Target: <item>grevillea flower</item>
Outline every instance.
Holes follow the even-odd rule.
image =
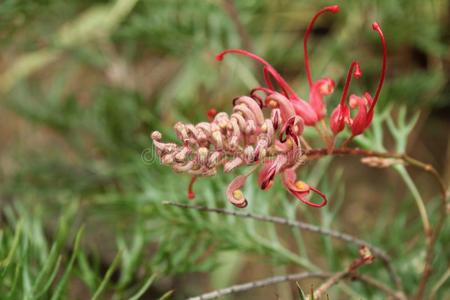
[[[260,168],[257,180],[261,190],[270,189],[277,175],[281,174],[283,184],[287,191],[305,204],[315,207],[321,207],[327,204],[327,198],[322,192],[297,179],[296,171],[306,158],[302,149],[302,144],[309,147],[303,136],[304,126],[313,126],[327,115],[324,96],[331,94],[334,88],[334,81],[327,77],[313,81],[310,69],[308,53],[308,39],[316,19],[325,12],[339,12],[339,6],[333,5],[321,9],[313,18],[306,31],[304,41],[305,68],[310,89],[308,101],[301,99],[278,72],[263,58],[242,49],[229,49],[221,52],[215,57],[219,61],[223,60],[225,55],[233,53],[251,58],[263,65],[263,75],[266,86],[259,86],[250,91],[249,96],[240,96],[233,100],[233,109],[231,114],[210,109],[207,114],[208,122],[193,124],[176,123],[174,128],[181,145],[162,142],[162,133],[155,131],[151,136],[162,163],[169,166],[175,171],[189,173],[192,177],[188,189],[188,198],[194,198],[193,186],[198,176],[214,176],[220,166],[225,172],[229,172],[241,166],[252,166],[251,171],[232,180],[227,189],[226,194],[230,203],[241,209],[249,204],[243,193],[242,188],[250,174]],[[374,23],[372,28],[380,34],[384,49],[382,75],[373,100],[368,92],[361,97],[352,95],[349,100],[349,107],[346,103],[351,77],[359,78],[361,74],[359,64],[354,61],[349,69],[340,102],[330,116],[330,128],[335,135],[342,131],[346,123],[352,128],[352,136],[362,133],[370,124],[384,79],[386,66],[386,47],[383,34],[378,23]],[[318,203],[309,200],[310,194],[317,194],[322,200]],[[326,136],[323,129],[317,129],[329,146]],[[350,113],[350,108],[359,110],[352,119]]]
[[[384,36],[380,26],[377,22],[374,22],[372,26],[373,30],[377,31],[381,40],[383,48],[383,57],[381,75],[374,98],[366,91],[363,96],[350,95],[349,100],[349,105],[351,109],[357,109],[357,112],[354,118],[351,118],[349,109],[345,102],[352,75],[356,78],[360,78],[361,74],[360,68],[358,62],[353,62],[350,66],[340,103],[338,105],[332,113],[330,120],[330,127],[335,135],[342,131],[346,123],[350,126],[353,137],[363,133],[365,129],[369,127],[373,118],[374,108],[378,100],[384,82],[386,71],[387,49]]]
[[[276,175],[289,168],[295,169],[304,160],[299,138],[302,134],[304,129],[303,119],[296,115],[290,100],[280,93],[275,92],[266,95],[264,99],[260,98],[263,108],[259,107],[260,102],[248,96],[237,97],[233,102],[233,111],[231,116],[224,112],[207,114],[213,120],[194,125],[177,122],[174,127],[177,137],[182,141],[182,145],[161,142],[162,136],[160,132],[153,132],[151,137],[163,164],[169,165],[176,171],[185,172],[193,176],[188,189],[188,198],[194,198],[192,186],[198,176],[211,176],[216,174],[218,166],[222,166],[225,172],[229,172],[240,166],[262,166],[258,178],[258,183],[263,190],[270,188]],[[249,174],[236,177],[228,186],[226,194],[229,201],[234,205],[241,208],[247,206],[247,201],[241,189]],[[263,110],[270,110],[270,117],[265,117]],[[300,199],[304,201],[306,194],[302,194]]]

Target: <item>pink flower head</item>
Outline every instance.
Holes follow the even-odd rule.
[[[285,170],[284,169],[282,182],[286,188],[291,194],[304,203],[313,207],[324,207],[327,203],[327,197],[321,192],[315,188],[310,186],[304,182],[296,180],[296,175],[295,170],[290,168]],[[311,192],[318,194],[322,198],[322,202],[318,203],[314,203],[306,198]]]

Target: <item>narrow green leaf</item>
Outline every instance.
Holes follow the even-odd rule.
[[[56,276],[59,270],[62,260],[62,255],[58,256],[58,257],[52,272],[51,273],[49,277],[48,275],[48,279],[43,286],[43,287],[37,290],[35,290],[35,297],[38,298],[42,296],[50,287]]]
[[[167,292],[162,296],[157,300],[165,300],[167,299],[172,295],[173,291],[174,290],[172,290]]]
[[[56,287],[52,297],[51,300],[54,300],[61,299],[63,293],[66,287],[69,280],[72,269],[79,250],[80,242],[84,229],[83,225],[78,231],[76,235],[72,255],[61,279]]]
[[[122,254],[121,250],[119,252],[114,259],[112,263],[108,269],[102,281],[97,289],[91,299],[93,300],[97,300],[106,287],[113,273],[117,267],[120,261]]]
[[[21,219],[17,225],[15,229],[15,233],[12,245],[8,254],[5,259],[1,260],[0,263],[0,268],[6,268],[11,262],[15,253],[19,243],[22,230],[23,221]]]
[[[297,289],[299,294],[300,300],[306,300],[306,297],[303,291],[298,282],[296,282]]]
[[[157,276],[154,274],[150,276],[143,285],[133,296],[128,299],[131,300],[139,300],[139,299],[145,292],[150,286],[153,282]]]

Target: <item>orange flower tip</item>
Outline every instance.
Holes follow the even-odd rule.
[[[380,26],[378,22],[374,22],[372,25],[373,30],[380,30]]]
[[[272,100],[270,100],[267,105],[268,106],[272,108],[276,108],[278,107],[278,103],[276,101]]]
[[[329,6],[327,10],[328,10],[334,13],[338,13],[340,10],[340,9],[339,5],[331,5],[333,6]]]
[[[290,136],[287,140],[287,144],[288,144],[290,150],[292,148],[294,143],[293,142],[291,137]]]
[[[297,181],[295,184],[296,187],[300,190],[305,191],[309,191],[310,188],[309,185],[302,181]]]

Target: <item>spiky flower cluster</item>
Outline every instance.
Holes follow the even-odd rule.
[[[370,125],[383,82],[386,69],[386,47],[383,34],[378,23],[373,23],[373,29],[379,33],[383,46],[383,54],[382,74],[374,98],[367,92],[362,96],[350,95],[349,100],[350,109],[346,103],[351,77],[359,78],[362,76],[359,64],[355,61],[350,65],[340,102],[330,116],[330,132],[325,123],[326,109],[324,97],[332,93],[335,85],[331,78],[323,78],[313,82],[309,64],[307,42],[314,23],[321,14],[328,11],[335,13],[339,11],[339,6],[333,5],[321,9],[314,17],[306,30],[304,43],[305,66],[310,91],[308,101],[301,99],[277,71],[267,62],[255,54],[239,49],[228,49],[218,54],[216,58],[219,62],[229,53],[240,54],[251,58],[262,64],[266,86],[253,89],[248,96],[237,97],[233,101],[233,112],[229,115],[224,112],[217,113],[213,111],[208,112],[209,122],[202,122],[198,124],[184,124],[179,122],[174,125],[175,131],[182,144],[164,143],[160,132],[153,132],[151,136],[162,163],[171,166],[175,171],[188,173],[192,175],[188,193],[189,199],[194,197],[192,186],[198,176],[211,176],[216,174],[218,167],[222,166],[226,173],[240,166],[253,166],[250,172],[236,177],[229,185],[226,192],[228,200],[234,205],[242,208],[248,204],[241,190],[248,176],[259,167],[258,183],[263,191],[270,188],[276,175],[282,173],[282,181],[286,189],[299,200],[313,207],[323,207],[327,202],[326,196],[314,187],[296,179],[296,170],[305,159],[302,145],[309,147],[302,136],[304,126],[314,126],[331,151],[335,144],[336,135],[342,131],[347,124],[350,128],[351,134],[346,143],[355,136],[361,134]],[[307,197],[312,192],[318,194],[323,200],[319,203],[310,201]],[[355,116],[351,116],[350,108],[358,110]]]

